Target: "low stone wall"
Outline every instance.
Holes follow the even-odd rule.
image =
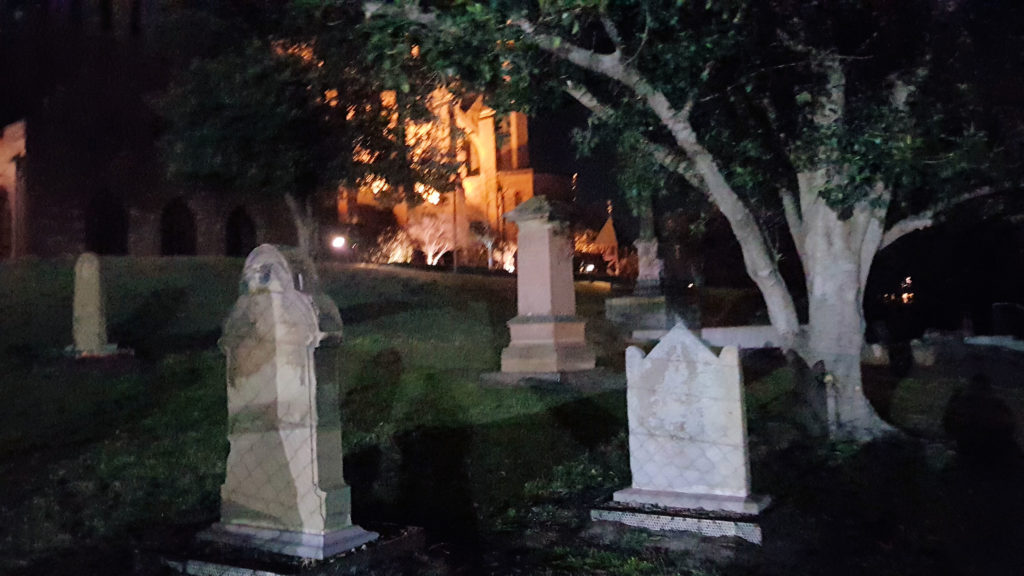
[[[780,338],[776,330],[771,325],[751,325],[749,326],[715,327],[701,329],[700,335],[702,339],[710,345],[719,347],[730,346],[736,346],[740,348],[767,348],[778,347]]]

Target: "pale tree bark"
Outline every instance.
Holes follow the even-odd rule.
[[[824,186],[835,183],[841,171],[829,163],[830,153],[821,151],[822,167],[799,175],[799,200],[783,191],[783,209],[805,270],[809,304],[807,327],[800,327],[794,301],[783,280],[765,238],[752,213],[727,182],[714,156],[701,144],[689,120],[690,102],[681,109],[675,108],[664,94],[650,86],[642,76],[619,58],[619,52],[600,55],[538,33],[534,37],[542,48],[575,64],[631,87],[647,104],[671,134],[688,161],[673,164],[686,167],[678,172],[695,175],[700,187],[725,216],[740,245],[747,273],[762,292],[772,325],[782,337],[784,347],[794,350],[810,365],[820,363],[824,367],[822,402],[811,405],[822,405],[831,438],[866,440],[892,430],[876,414],[863,392],[860,365],[864,329],[863,296],[870,264],[881,242],[888,192],[881,184],[853,208],[853,215],[845,220],[819,196]],[[845,104],[845,78],[838,59],[822,61],[822,70],[828,82],[826,94],[819,101],[814,120],[822,127],[842,121]],[[577,85],[567,91],[591,110],[600,108],[595,97]],[[672,155],[663,152],[664,164],[669,165]],[[531,26],[520,26],[530,34]]]
[[[314,251],[315,244],[316,226],[311,204],[308,200],[301,204],[299,200],[289,193],[284,196],[285,202],[293,221],[296,231],[296,241],[298,249],[304,254],[312,258],[315,256]]]
[[[805,274],[808,302],[808,322],[793,348],[808,365],[819,365],[824,371],[820,378],[821,402],[830,437],[838,439],[868,440],[893,430],[877,414],[863,393],[861,367],[864,328],[863,299],[869,269],[880,242],[884,211],[878,207],[888,193],[882,184],[877,185],[869,197],[857,203],[845,220],[819,196],[820,191],[829,181],[827,169],[798,174],[802,205],[801,229],[802,239],[801,255]]]
[[[797,174],[798,196],[782,195],[785,214],[804,269],[808,303],[808,322],[793,348],[808,365],[816,365],[825,371],[820,376],[821,395],[830,437],[837,439],[867,440],[894,430],[876,414],[863,392],[861,366],[865,324],[863,309],[863,298],[870,267],[881,241],[890,194],[884,183],[878,183],[842,216],[822,198],[825,187],[845,185],[845,168],[836,163],[834,150],[820,149],[811,166]],[[817,97],[812,118],[820,130],[835,128],[842,122],[845,111],[845,75],[839,58],[827,54],[813,63],[826,82],[825,90]]]

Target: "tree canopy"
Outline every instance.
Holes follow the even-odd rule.
[[[701,196],[723,214],[739,242],[748,274],[759,288],[783,346],[799,353],[809,364],[822,363],[831,375],[821,405],[833,435],[864,438],[885,429],[861,393],[859,359],[863,338],[863,291],[875,253],[899,236],[931,225],[946,207],[1011,186],[1014,159],[992,129],[996,125],[979,94],[984,91],[976,72],[980,34],[970,17],[982,2],[842,0],[835,1],[663,0],[545,0],[535,3],[454,1],[421,6],[413,2],[365,5],[373,29],[390,43],[409,42],[422,46],[425,61],[441,74],[488,92],[495,104],[529,109],[559,90],[591,111],[589,127],[577,137],[583,151],[601,139],[615,140],[622,160],[620,183],[641,208],[652,195],[665,192]],[[774,229],[787,230],[804,269],[807,306],[801,309],[780,271]]]
[[[363,17],[355,5],[296,2],[279,9],[239,13],[215,9],[204,12],[180,14],[168,24],[173,29],[198,20],[213,29],[231,29],[227,39],[194,48],[178,47],[184,64],[158,105],[168,124],[161,142],[171,177],[212,187],[286,199],[293,212],[302,242],[310,242],[314,197],[323,192],[331,206],[339,184],[355,187],[373,181],[383,203],[420,200],[415,183],[446,192],[451,187],[455,162],[449,148],[407,132],[408,123],[430,116],[433,92],[439,85],[435,75],[417,59],[412,46],[386,56],[403,73],[399,76],[380,73],[365,48],[376,38],[358,25]]]

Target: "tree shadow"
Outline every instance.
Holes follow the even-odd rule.
[[[456,565],[468,567],[471,573],[482,569],[484,541],[487,537],[492,516],[521,500],[527,482],[550,476],[556,467],[590,449],[612,440],[625,428],[624,418],[610,413],[592,398],[573,399],[547,411],[474,425],[445,425],[440,423],[459,422],[459,404],[444,396],[447,392],[441,381],[427,384],[438,391],[422,397],[417,408],[436,414],[433,422],[400,433],[387,443],[346,456],[346,479],[353,488],[354,515],[358,517],[424,527],[430,547],[442,548]],[[379,482],[395,486],[392,495],[373,490]],[[609,393],[622,396],[622,390]]]
[[[412,302],[396,300],[380,300],[376,301],[350,305],[339,309],[340,314],[346,324],[356,324],[373,320],[407,311],[417,306]]]
[[[133,349],[137,355],[146,358],[152,358],[179,345],[195,341],[195,345],[207,344],[213,331],[208,331],[197,336],[191,335],[174,338],[177,342],[170,342],[168,329],[181,314],[188,299],[188,291],[183,287],[160,288],[151,293],[125,318],[110,328],[110,340],[120,346]]]

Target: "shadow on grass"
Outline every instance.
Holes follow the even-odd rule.
[[[125,318],[110,329],[111,341],[123,348],[131,348],[138,357],[150,360],[155,359],[173,351],[201,350],[215,347],[220,334],[220,329],[181,333],[172,333],[171,328],[186,311],[188,303],[188,291],[183,287],[158,289],[150,294]]]
[[[858,449],[834,446],[831,451],[811,451],[805,447],[783,451],[754,464],[761,488],[773,497],[774,503],[760,521],[766,538],[763,548],[743,550],[727,573],[764,574],[877,574],[881,575],[1010,574],[1024,563],[1024,552],[1017,543],[1023,535],[1019,520],[1024,504],[1016,494],[1024,467],[1020,461],[1004,462],[997,467],[981,466],[956,458],[945,464],[936,463],[934,449],[910,439],[873,442]]]
[[[339,310],[341,316],[345,324],[355,324],[375,320],[383,317],[408,311],[417,307],[415,303],[406,301],[394,300],[381,300],[346,306]]]
[[[597,445],[609,442],[625,428],[622,415],[612,414],[591,397],[569,400],[548,411],[475,425],[452,426],[424,425],[398,434],[390,446],[377,445],[345,456],[346,478],[353,488],[354,517],[422,526],[432,544],[444,543],[460,563],[478,568],[481,560],[481,539],[495,516],[522,499],[525,485],[530,481],[549,476],[556,467]],[[451,405],[425,398],[425,407]],[[457,420],[458,415],[450,415],[441,421]],[[392,490],[383,489],[378,483],[391,484]],[[621,395],[621,391],[606,394]]]

